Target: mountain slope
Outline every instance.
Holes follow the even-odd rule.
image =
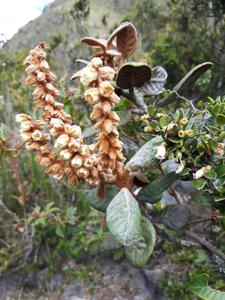
[[[69,70],[69,74],[74,68],[74,63],[76,58],[81,57],[87,57],[90,53],[86,46],[80,45],[79,41],[81,37],[86,35],[101,36],[110,31],[111,28],[122,21],[126,15],[132,8],[134,0],[128,0],[124,1],[118,0],[90,0],[89,16],[85,19],[78,16],[82,15],[82,10],[79,11],[79,6],[83,6],[84,0],[56,0],[45,8],[41,16],[30,22],[19,30],[4,46],[2,51],[6,51],[11,54],[24,49],[29,49],[33,47],[41,41],[45,41],[50,47],[52,51],[51,55],[58,72],[62,75]],[[73,12],[74,17],[70,14],[76,4],[76,8]]]

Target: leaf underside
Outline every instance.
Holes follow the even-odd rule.
[[[147,262],[153,251],[156,240],[156,234],[155,229],[150,220],[142,216],[141,224],[143,239],[141,240],[136,244],[131,246],[125,247],[125,253],[127,258],[134,267],[139,268],[143,268],[144,266]]]
[[[161,136],[157,136],[149,141],[150,142],[145,143],[137,152],[126,165],[132,171],[137,171],[151,167],[155,167],[157,162],[156,158],[155,157],[157,149],[155,148],[158,146],[163,142],[163,138]]]
[[[122,188],[118,194],[113,198],[106,211],[106,219],[108,227],[111,232],[116,240],[125,246],[129,246],[135,244],[140,240],[141,236],[141,214],[139,206],[137,202],[127,188]]]

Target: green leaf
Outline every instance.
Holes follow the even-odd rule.
[[[187,73],[173,89],[173,91],[178,91],[182,89],[188,88],[188,87],[193,85],[202,74],[212,67],[213,63],[209,62],[205,62],[196,66]]]
[[[221,165],[216,168],[216,172],[218,176],[219,177],[223,177],[225,174],[225,164],[224,164],[222,165]]]
[[[141,214],[139,206],[137,202],[128,189],[122,188],[118,194],[113,198],[106,211],[106,219],[108,227],[111,232],[116,240],[125,246],[129,246],[134,244],[138,242],[142,237],[141,232]]]
[[[112,200],[116,195],[117,194],[119,189],[115,187],[110,185],[106,185],[105,188],[105,195],[103,199],[99,199],[97,196],[97,190],[98,188],[91,189],[88,193],[88,199],[90,202],[93,208],[94,208],[99,211],[104,212],[105,212],[108,206]]]
[[[171,92],[159,101],[158,105],[162,107],[168,105],[173,102],[178,100],[180,101],[184,100],[183,98],[178,95],[181,95],[183,90],[188,88],[194,84],[200,76],[210,68],[213,64],[210,62],[206,62],[199,65],[198,65],[188,72],[173,89]]]
[[[215,180],[217,177],[217,172],[216,174],[215,169],[214,171],[213,169],[209,171],[204,174],[204,177],[208,178],[206,179]]]
[[[200,190],[204,187],[207,182],[207,180],[202,178],[198,179],[194,179],[193,182],[194,187],[198,190]]]
[[[225,125],[225,115],[223,114],[218,114],[216,117],[217,122],[221,125]]]
[[[63,238],[64,237],[64,233],[62,229],[62,225],[57,224],[56,227],[56,231],[55,229],[57,236],[58,234],[58,236]]]
[[[194,277],[191,282],[188,286],[188,288],[190,291],[201,299],[206,300],[225,300],[225,292],[213,289],[212,288],[208,286],[208,277],[206,274],[202,274]]]
[[[173,173],[169,173],[155,180],[149,184],[140,191],[139,196],[146,201],[153,204],[161,200],[162,196],[162,193],[168,189],[174,182],[180,178],[179,174],[172,172]]]
[[[133,171],[138,171],[147,168],[156,166],[156,162],[157,162],[155,157],[156,153],[156,147],[160,145],[163,141],[163,138],[160,136],[158,136],[152,139],[141,147],[138,151],[131,159],[126,165],[129,169]]]
[[[150,66],[144,63],[140,62],[132,62],[122,65],[118,72],[117,78],[116,79],[116,85],[122,89],[130,89],[136,87],[140,87],[146,82],[150,80],[151,76],[151,70]]]
[[[156,232],[153,225],[152,225],[151,221],[146,218],[142,216],[141,222],[141,226],[143,238],[136,244],[131,246],[125,247],[125,253],[127,258],[134,267],[139,268],[143,268],[144,266],[147,262],[153,251],[156,240]]]

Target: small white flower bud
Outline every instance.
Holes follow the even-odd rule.
[[[21,137],[23,141],[27,141],[31,140],[32,136],[32,133],[28,132],[23,132],[25,133],[21,133]]]
[[[223,157],[225,152],[225,145],[222,143],[218,143],[215,148],[214,151],[215,154],[220,157]]]
[[[90,173],[89,170],[83,167],[82,167],[77,171],[77,175],[82,178],[84,178],[84,179],[88,177]]]
[[[51,136],[56,137],[59,135],[59,131],[55,128],[54,127],[49,130],[51,131],[49,131]]]
[[[93,81],[97,80],[98,76],[98,74],[96,70],[96,69],[93,68],[89,66],[88,66],[84,68],[80,78],[80,81],[85,87],[90,85]]]
[[[184,167],[185,166],[181,163],[180,165],[179,163],[175,172],[177,174],[181,173],[183,171]]]
[[[43,69],[48,70],[49,68],[49,66],[46,60],[44,60],[40,63],[40,67]]]
[[[68,146],[71,152],[76,152],[81,146],[81,141],[78,139],[71,138],[68,144]]]
[[[203,167],[197,171],[197,172],[193,174],[193,178],[196,179],[202,178],[204,175],[206,173],[212,169],[213,168],[209,165],[205,167]]]
[[[38,72],[37,75],[37,80],[42,82],[46,80],[46,77],[44,72]]]
[[[113,92],[111,95],[110,100],[112,103],[117,104],[120,102],[120,97],[116,95],[117,94]]]
[[[90,64],[93,68],[97,69],[103,65],[103,63],[102,59],[98,57],[94,57],[93,59],[92,57]]]
[[[34,56],[31,55],[27,56],[24,60],[23,64],[25,65],[28,64],[32,64],[33,62],[33,57]]]
[[[99,92],[98,88],[91,88],[87,89],[84,93],[84,96],[87,102],[91,105],[93,105],[99,102],[100,98],[99,96]]]
[[[54,146],[55,148],[60,150],[61,149],[62,149],[66,147],[69,141],[69,136],[65,134],[61,134],[56,140],[54,144]]]
[[[69,126],[68,131],[68,132],[71,136],[75,138],[81,136],[82,132],[80,126],[76,125],[71,125],[73,126]]]
[[[67,149],[65,149],[60,152],[60,157],[65,160],[68,160],[72,157],[73,153],[72,153]]]
[[[89,150],[89,149],[88,145],[82,145],[79,150],[79,153],[82,155],[87,155]]]
[[[26,145],[26,149],[30,151],[34,151],[39,149],[40,147],[39,143],[35,142],[27,142]]]
[[[204,169],[204,167],[200,169],[195,173],[193,174],[193,178],[196,179],[202,178],[205,172]]]
[[[28,66],[25,71],[26,74],[29,74],[36,71],[38,68],[39,67],[35,64],[32,64]]]
[[[165,159],[166,155],[166,148],[164,143],[163,143],[155,149],[157,149],[157,151],[155,156],[156,158],[162,160],[160,159]]]
[[[46,57],[46,53],[42,50],[41,50],[37,52],[37,56],[42,59],[45,59]]]
[[[100,83],[99,86],[99,91],[100,95],[102,95],[104,97],[110,97],[112,94],[114,90],[114,89],[110,82],[108,81],[104,81]]]
[[[108,66],[104,66],[104,67],[99,68],[99,73],[100,77],[104,80],[107,80],[112,81],[114,79],[115,75],[115,70],[112,68]]]
[[[30,121],[31,119],[31,117],[29,115],[25,114],[17,114],[15,119],[17,123],[21,123],[26,121]]]
[[[81,155],[77,154],[76,154],[71,161],[71,165],[76,168],[78,168],[82,166],[83,161],[83,157]]]
[[[42,132],[38,131],[40,130],[35,130],[32,134],[32,139],[35,141],[40,141],[41,140],[43,136]]]
[[[45,121],[41,120],[36,120],[34,124],[34,127],[38,129],[43,129],[45,127],[46,123]]]
[[[94,162],[95,161],[91,158],[87,158],[84,160],[84,164],[83,162],[84,167],[89,168],[91,168],[93,166]]]
[[[52,176],[54,177],[53,178],[57,180],[61,180],[63,178],[63,174],[56,174]]]
[[[29,131],[33,126],[31,122],[29,121],[25,121],[21,123],[21,130],[22,132]]]
[[[62,128],[64,124],[62,120],[57,118],[52,118],[50,122],[50,125],[54,127],[55,128]]]
[[[47,82],[46,87],[50,92],[55,90],[55,87],[50,83],[48,83]]]
[[[95,144],[91,144],[90,146],[89,144],[89,151],[93,152],[95,150],[96,146]]]

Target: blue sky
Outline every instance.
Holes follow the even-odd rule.
[[[12,37],[18,30],[20,28],[30,21],[34,19],[40,15],[44,7],[55,0],[0,0],[0,35],[4,35],[4,38],[8,39]]]

